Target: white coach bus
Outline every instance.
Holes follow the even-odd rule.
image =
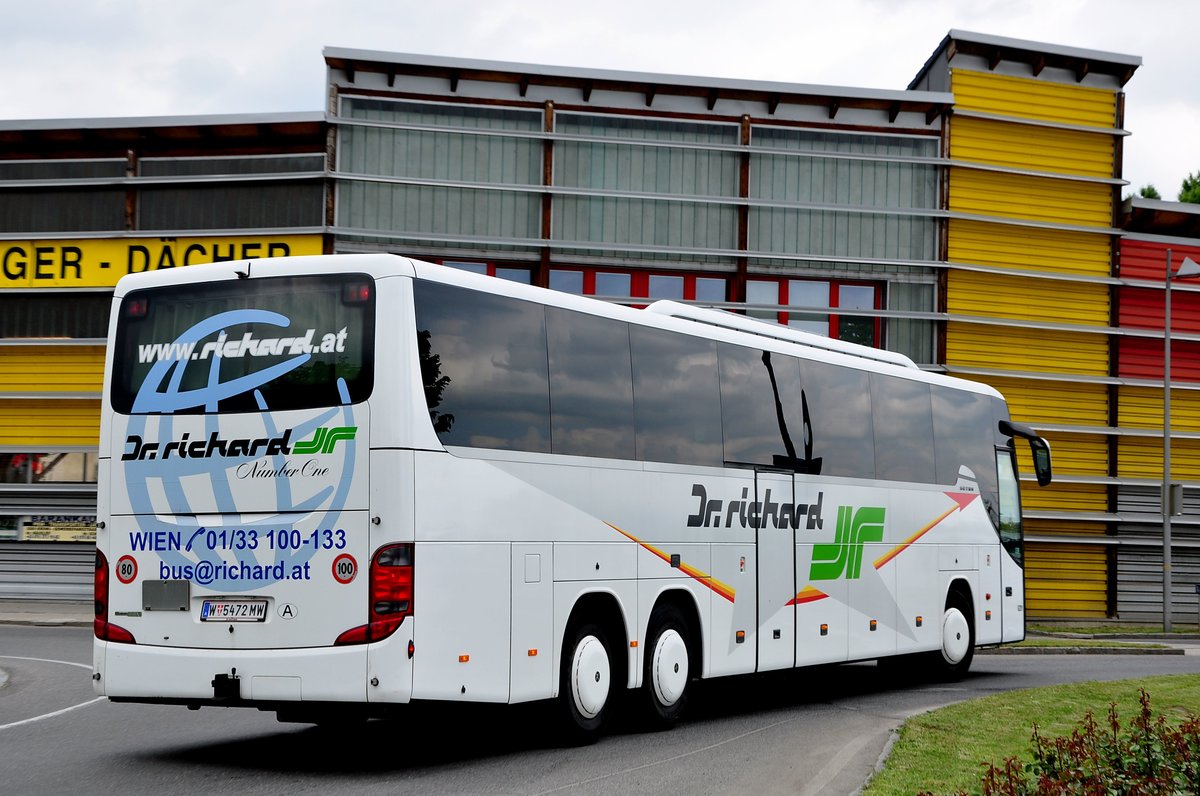
[[[94,688],[114,701],[255,707],[298,722],[387,715],[416,700],[510,703],[557,699],[568,727],[586,737],[601,728],[621,689],[633,689],[646,721],[667,726],[680,717],[694,679],[905,655],[957,674],[968,669],[974,649],[1024,638],[1022,539],[1014,435],[1030,440],[1039,482],[1050,481],[1049,449],[1032,431],[1010,422],[1002,397],[988,386],[923,372],[904,356],[826,339],[736,315],[666,302],[638,310],[382,254],[292,258],[214,264],[125,277],[115,291],[103,396],[96,571]]]

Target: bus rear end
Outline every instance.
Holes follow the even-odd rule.
[[[96,566],[95,685],[98,693],[120,701],[253,706],[279,710],[405,700],[411,688],[401,638],[389,643],[388,682],[370,691],[373,643],[395,636],[412,610],[412,542],[381,545],[371,537],[369,403],[374,384],[376,282],[369,273],[318,273],[311,263],[261,262],[192,267],[173,275],[123,279],[115,295],[106,374]]]

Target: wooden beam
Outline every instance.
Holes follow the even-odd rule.
[[[832,98],[829,103],[828,113],[831,120],[835,118],[840,108],[841,103],[840,99]]]
[[[449,77],[450,89],[451,93],[457,93],[459,82],[459,72],[456,70],[451,70]]]
[[[1082,61],[1076,68],[1075,72],[1077,82],[1082,82],[1089,73],[1090,71],[1090,63],[1087,61]]]
[[[707,108],[710,112],[713,110],[718,100],[719,92],[715,89],[710,89],[708,96]]]
[[[519,84],[519,93],[522,98],[526,97],[530,84],[530,80],[529,76],[525,75],[521,77]]]
[[[1035,59],[1032,65],[1033,72],[1033,76],[1038,76],[1044,69],[1046,65],[1046,60],[1044,55],[1038,55]]]
[[[582,89],[582,97],[584,102],[589,102],[594,88],[593,83],[590,79],[584,82]]]
[[[387,71],[387,84],[389,88],[394,87],[396,75],[396,70],[394,66],[390,66]]]
[[[781,102],[781,95],[777,93],[773,93],[769,95],[767,104],[768,108],[768,114],[773,116],[776,112],[778,107]]]
[[[657,87],[653,84],[648,84],[645,91],[646,101],[646,107],[651,107],[657,92]]]
[[[888,111],[889,123],[894,123],[898,117],[898,116],[901,111],[901,102],[893,102],[890,106]]]
[[[989,71],[994,71],[998,66],[1002,58],[1000,48],[993,48],[988,54],[988,61]]]

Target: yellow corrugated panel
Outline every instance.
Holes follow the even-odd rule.
[[[1112,129],[1116,123],[1116,92],[1113,90],[959,69],[951,69],[951,87],[957,109],[1078,126]]]
[[[100,392],[104,365],[104,348],[96,346],[0,346],[0,392]]]
[[[1123,477],[1161,479],[1163,470],[1163,451],[1161,438],[1121,437],[1118,443],[1118,465],[1119,475]],[[1171,454],[1171,473],[1173,479],[1184,481],[1200,481],[1200,440],[1174,438],[1172,443]]]
[[[1027,423],[1049,423],[1059,425],[1108,426],[1108,391],[1106,385],[1087,383],[1069,383],[1013,378],[1001,378],[969,376],[971,380],[987,383],[1001,392],[1008,404],[1012,419]]]
[[[1163,425],[1163,390],[1158,388],[1123,386],[1119,389],[1118,424],[1123,427],[1152,429],[1161,430]],[[1200,431],[1200,392],[1187,390],[1173,390],[1171,403],[1172,431]]]
[[[948,227],[948,257],[949,261],[1033,271],[1043,271],[1105,277],[1111,274],[1111,241],[1108,235],[1101,233],[1022,228],[1018,229],[1010,225],[951,218]],[[1061,289],[1072,290],[1075,286],[1067,285]]]
[[[77,445],[98,446],[100,407],[100,400],[0,400],[0,445],[20,446],[31,451],[38,451],[44,446]]]
[[[1038,487],[1034,483],[1022,489],[1022,510],[1027,511],[1092,512],[1103,513],[1108,511],[1107,488],[1103,485],[1054,483],[1047,487]],[[1032,472],[1022,466],[1022,472]]]
[[[1054,472],[1063,474],[1106,476],[1108,467],[1108,437],[1098,434],[1079,434],[1056,432],[1046,432],[1044,436],[1051,446]],[[1023,472],[1032,472],[1032,463],[1028,456],[1029,447],[1018,443],[1018,462]]]
[[[1070,522],[1050,520],[1027,520],[1023,523],[1025,535],[1066,535],[1090,537],[1104,537],[1107,532],[1107,525],[1102,522]]]
[[[1105,547],[1073,544],[1027,543],[1026,548],[1026,614],[1031,617],[1105,617],[1107,610],[1107,586],[1108,572],[1107,555]]]
[[[1015,328],[956,322],[948,322],[946,337],[946,363],[952,365],[967,365],[1005,370],[1080,374],[1104,376],[1108,375],[1108,338],[1105,334]]]
[[[965,117],[951,117],[949,157],[954,160],[963,160],[1018,169],[1104,178],[1111,178],[1114,173],[1114,144],[1112,135],[1107,133],[1066,130]]]
[[[976,170],[952,166],[949,181],[949,209],[954,212],[1102,228],[1110,228],[1112,221],[1112,189],[1108,185]]]
[[[1110,323],[1110,290],[1106,284],[1079,284],[1059,285],[1025,277],[966,271],[951,271],[948,275],[947,306],[949,313],[959,315],[997,317],[1105,327]]]

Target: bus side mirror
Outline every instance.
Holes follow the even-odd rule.
[[[1052,477],[1052,463],[1049,443],[1032,429],[1026,426],[1006,420],[1000,420],[999,429],[1002,434],[1009,437],[1020,437],[1027,440],[1030,445],[1035,474],[1039,486],[1044,487],[1051,483]]]
[[[1039,486],[1044,487],[1051,483],[1052,477],[1052,464],[1049,444],[1042,438],[1038,437],[1029,440],[1034,468],[1036,478]]]

